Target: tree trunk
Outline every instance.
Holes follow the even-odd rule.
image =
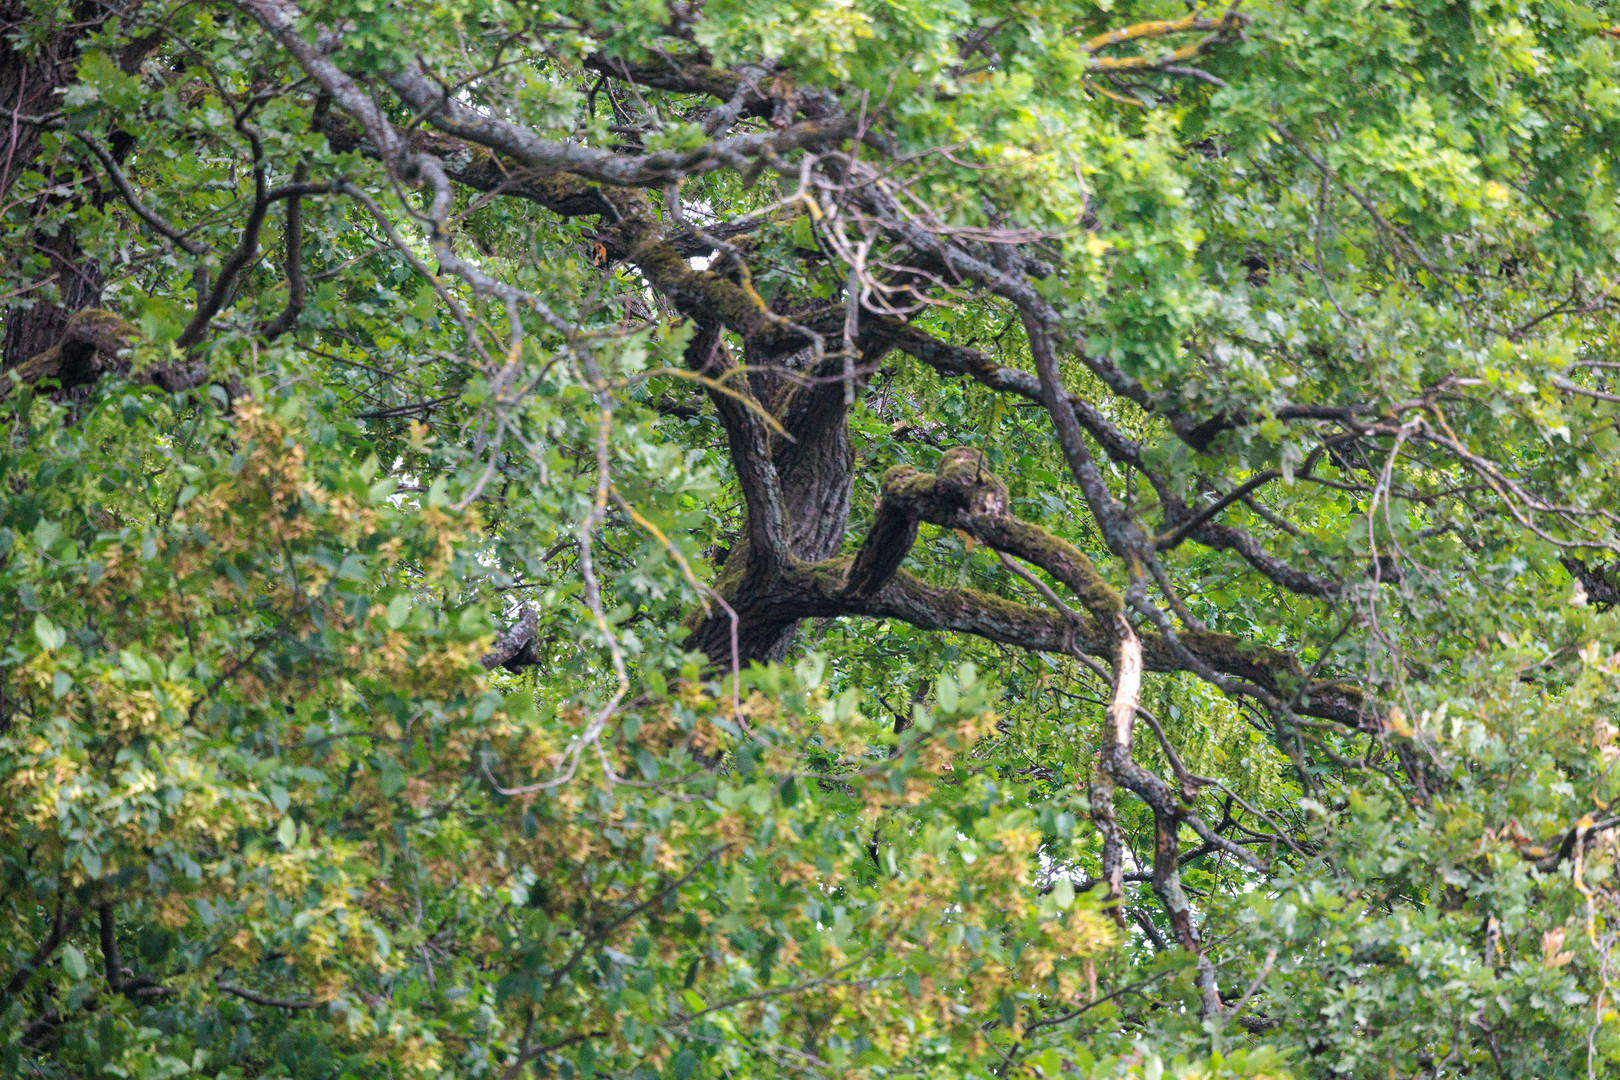
[[[0,47],[0,201],[4,204],[21,173],[55,171],[54,180],[75,193],[68,195],[40,195],[29,204],[36,223],[61,215],[87,197],[98,204],[103,197],[95,174],[88,176],[88,191],[77,187],[80,175],[70,162],[64,166],[41,158],[43,126],[35,121],[61,107],[61,92],[76,76],[82,41],[114,16],[127,19],[138,8],[138,0],[82,3],[72,9],[72,21],[52,27],[41,46],[13,49],[9,43],[39,29],[26,0],[0,0],[0,32],[7,44]],[[0,370],[16,367],[59,343],[73,313],[99,305],[103,284],[102,268],[84,253],[72,228],[52,230],[35,227],[8,253],[10,276],[28,275],[20,284],[45,279],[44,284],[18,295],[3,312],[4,329],[0,339]],[[125,73],[133,73],[156,42],[156,35],[129,42],[117,57]],[[128,134],[114,131],[108,139],[113,156],[122,161],[134,144]]]
[[[770,451],[785,509],[787,549],[793,558],[817,563],[838,554],[848,525],[853,481],[853,454],[842,382],[802,381],[811,374],[809,350],[778,358],[756,354],[753,341],[745,341],[745,356],[749,362],[749,386],[756,400],[777,420],[788,437],[773,435]],[[769,566],[751,548],[745,536],[733,548],[715,586],[738,613],[737,656],[738,663],[781,661],[791,648],[800,620],[782,600],[784,588],[779,567]],[[733,659],[731,617],[718,610],[698,624],[686,645],[705,653],[717,666],[729,667]],[[700,349],[722,348],[716,326],[712,342],[700,336],[693,344]]]

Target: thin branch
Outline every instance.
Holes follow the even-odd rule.
[[[1206,523],[1211,521],[1234,502],[1244,499],[1266,484],[1282,475],[1278,469],[1265,469],[1211,505],[1158,538],[1155,545],[1159,551],[1166,551],[1177,547]]]
[[[259,1005],[294,1010],[307,1010],[321,1007],[321,1002],[298,999],[284,999],[267,996],[248,989],[224,982],[222,978],[216,977],[215,984],[218,989],[224,992]]]

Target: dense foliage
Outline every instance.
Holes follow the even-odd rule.
[[[457,0],[382,5],[363,0],[0,0],[0,319],[0,1074],[33,1077],[411,1078],[1596,1077],[1620,1073],[1616,935],[1620,650],[1620,392],[1612,295],[1620,279],[1620,12],[1605,0],[1179,3],[1156,0]]]

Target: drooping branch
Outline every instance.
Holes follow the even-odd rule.
[[[195,257],[202,258],[208,254],[208,246],[171,224],[158,213],[147,206],[135,191],[110,150],[97,139],[87,133],[79,132],[75,135],[87,147],[100,163],[124,201],[139,218],[160,235]]]
[[[246,123],[238,123],[238,127],[248,138],[253,154],[252,172],[254,188],[253,201],[237,248],[227,257],[213,286],[200,301],[192,318],[176,339],[176,346],[183,350],[189,349],[201,341],[212,319],[217,315],[236,286],[238,275],[258,255],[260,231],[271,204],[269,196],[263,145],[256,130]]]
[[[1282,475],[1278,469],[1265,469],[1209,506],[1181,522],[1156,539],[1156,547],[1161,551],[1173,549],[1190,537],[1202,526],[1212,521],[1225,509],[1248,496],[1266,484]]]
[[[287,202],[284,235],[284,262],[288,293],[288,299],[282,311],[265,325],[261,332],[267,341],[273,341],[296,326],[305,304],[307,287],[303,269],[302,253],[303,233],[302,193],[291,195]],[[300,161],[293,176],[295,184],[308,180],[308,165]]]
[[[238,277],[258,254],[260,231],[269,208],[279,201],[288,201],[287,254],[289,301],[282,314],[263,328],[267,339],[274,339],[292,325],[304,303],[305,285],[301,269],[302,197],[332,190],[332,184],[308,182],[306,165],[299,165],[290,184],[269,188],[263,143],[256,129],[244,123],[238,125],[252,146],[254,196],[239,244],[227,257],[212,285],[205,263],[211,250],[187,231],[179,229],[146,205],[112,153],[93,136],[77,132],[78,138],[100,164],[126,206],[159,235],[197,259],[194,275],[198,298],[197,308],[174,344],[184,352],[192,352],[201,343],[210,323],[235,292]],[[106,313],[91,311],[78,313],[91,321],[71,321],[58,345],[32,359],[28,364],[44,373],[37,377],[59,379],[64,388],[89,382],[114,365],[118,351],[129,346],[134,329]],[[200,360],[190,359],[159,364],[148,375],[148,381],[170,391],[194,388],[206,380],[207,368]],[[120,326],[117,334],[109,336],[102,328]]]
[[[1175,535],[1186,522],[1186,535],[1204,546],[1217,550],[1230,550],[1239,555],[1256,570],[1276,584],[1296,594],[1332,598],[1343,590],[1342,582],[1300,569],[1268,551],[1254,535],[1242,529],[1210,520],[1196,520],[1199,516],[1178,496],[1156,485],[1170,535]]]
[[[1052,343],[1033,308],[1025,306],[1020,311],[1041,385],[1042,402],[1052,420],[1071,473],[1078,482],[1092,516],[1099,526],[1110,550],[1124,561],[1134,576],[1140,573],[1140,565],[1147,553],[1147,539],[1131,517],[1113,497],[1084,440],[1080,423],[1069,403],[1070,396],[1063,385]]]

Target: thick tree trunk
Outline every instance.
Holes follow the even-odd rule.
[[[808,349],[783,358],[756,354],[751,341],[745,343],[750,389],[759,403],[776,418],[785,434],[771,438],[771,455],[782,497],[788,554],[805,562],[820,562],[838,554],[847,530],[853,483],[853,453],[842,382],[815,379]],[[792,646],[800,620],[781,601],[786,587],[778,567],[771,567],[744,540],[734,547],[716,585],[738,614],[737,661],[782,661]],[[730,615],[718,611],[698,624],[687,646],[704,652],[716,665],[729,666],[732,660],[732,631]],[[699,348],[711,347],[699,339]]]
[[[4,114],[6,151],[0,171],[0,200],[6,199],[21,172],[50,166],[40,160],[42,126],[32,120],[60,108],[60,88],[70,81],[77,65],[80,25],[57,27],[42,47],[26,52],[6,46],[0,54],[0,107]],[[33,230],[26,243],[13,250],[8,261],[33,263],[43,261],[45,274],[53,275],[49,291],[57,297],[55,304],[32,296],[5,312],[4,334],[0,346],[0,367],[12,368],[55,344],[73,311],[96,304],[102,284],[96,268],[85,268],[77,243],[69,229],[48,236],[43,230]],[[8,43],[25,31],[31,15],[25,0],[0,0],[0,33]],[[50,212],[49,197],[40,197],[31,208],[36,215]]]
[[[37,120],[61,108],[61,90],[75,79],[83,40],[114,16],[126,18],[134,13],[139,0],[106,0],[75,5],[69,22],[51,28],[42,45],[21,49],[9,47],[12,40],[31,40],[38,33],[37,18],[25,0],[0,0],[0,119],[0,203],[6,203],[20,175],[27,171],[57,172],[56,180],[75,194],[38,196],[28,208],[41,223],[85,198],[98,201],[102,197],[94,175],[88,177],[89,191],[80,191],[78,171],[41,158],[43,126]],[[35,228],[6,255],[13,271],[28,264],[30,280],[44,283],[16,297],[3,312],[4,328],[0,340],[0,369],[14,368],[60,343],[73,314],[99,304],[103,285],[102,268],[84,254],[72,229]],[[157,39],[147,37],[128,44],[117,58],[126,73],[134,73]],[[116,132],[108,139],[114,156],[122,161],[134,143],[125,133]]]

